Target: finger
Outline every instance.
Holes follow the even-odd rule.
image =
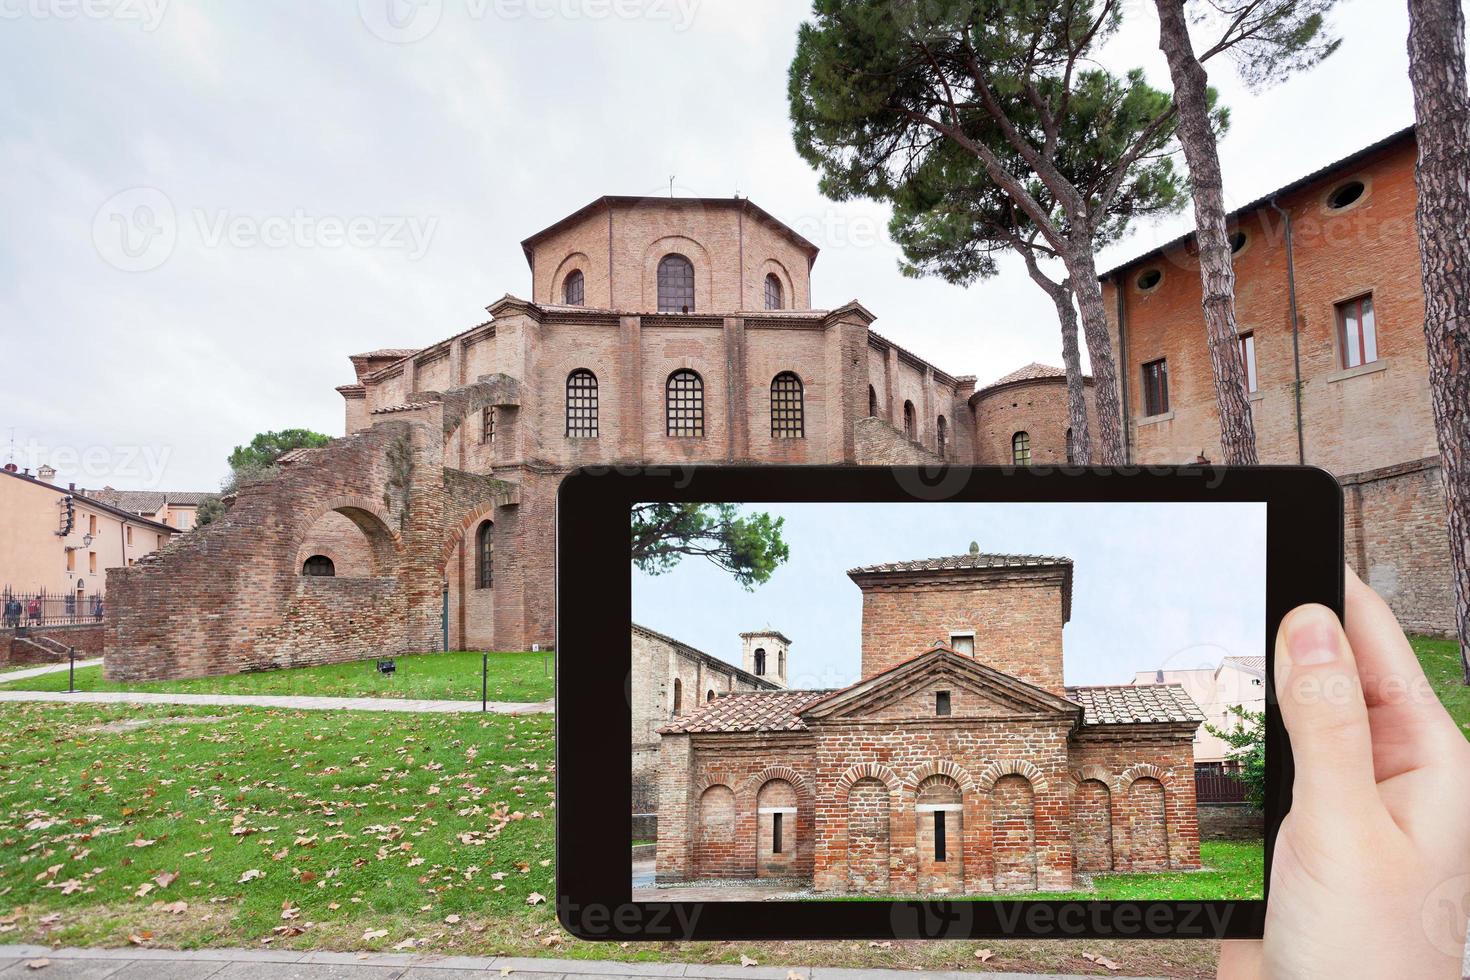
[[[1253,980],[1262,976],[1263,942],[1254,940],[1228,940],[1221,943],[1220,954],[1217,969],[1217,980]]]
[[[1360,812],[1359,807],[1377,804],[1369,721],[1352,651],[1335,615],[1328,608],[1314,604],[1297,607],[1286,616],[1277,634],[1275,650],[1276,692],[1295,762],[1293,811],[1300,807],[1309,813]]]
[[[1363,683],[1365,699],[1371,711],[1381,706],[1392,708],[1407,704],[1432,704],[1442,709],[1432,714],[1419,710],[1404,713],[1409,720],[1422,722],[1431,717],[1437,722],[1450,720],[1428,682],[1423,669],[1394,614],[1385,601],[1348,567],[1346,578],[1345,632],[1353,651]]]

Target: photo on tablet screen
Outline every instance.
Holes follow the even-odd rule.
[[[1259,899],[1264,893],[1264,819],[1257,804],[1264,776],[1266,505],[1262,503],[823,503],[681,504],[635,504],[632,580],[632,898],[642,901],[956,899],[1070,899],[1112,901]],[[638,548],[639,527],[692,527],[676,552]],[[700,528],[725,544],[709,549]]]

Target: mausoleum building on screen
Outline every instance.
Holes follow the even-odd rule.
[[[1192,740],[1204,716],[1179,685],[1066,687],[1063,682],[1063,626],[1070,619],[1073,563],[1067,558],[972,553],[865,567],[847,573],[863,592],[861,680],[840,690],[760,690],[726,693],[699,704],[661,728],[656,878],[662,883],[770,877],[793,879],[823,893],[947,895],[1070,890],[1077,872],[1184,870],[1200,867]]]

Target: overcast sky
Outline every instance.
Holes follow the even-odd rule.
[[[378,347],[422,347],[484,320],[483,307],[505,293],[526,295],[530,272],[517,242],[602,194],[664,193],[747,196],[819,244],[812,301],[824,309],[857,297],[879,317],[875,329],[951,371],[990,380],[1032,360],[1060,363],[1054,312],[1017,263],[971,289],[900,278],[882,206],[825,202],[789,139],[785,76],[806,4],[771,0],[256,0],[0,0],[0,352],[0,441],[14,435],[21,466],[50,461],[80,485],[201,490],[217,486],[229,448],[262,430],[301,426],[341,435],[343,408],[334,386],[354,380],[346,356]],[[1347,41],[1325,65],[1261,96],[1245,91],[1225,64],[1212,75],[1234,117],[1221,151],[1229,201],[1239,204],[1412,121],[1402,2],[1348,0],[1335,21]],[[1143,65],[1154,83],[1168,87],[1150,3],[1134,0],[1128,29],[1105,54],[1111,66]],[[1102,258],[1105,268],[1187,228],[1184,216],[1140,231]]]
[[[1137,670],[1213,667],[1226,655],[1263,656],[1266,508],[1260,503],[910,504],[761,504],[758,508],[786,518],[783,534],[792,555],[765,584],[748,593],[708,561],[688,558],[668,574],[652,577],[633,571],[633,620],[738,665],[741,659],[739,632],[776,628],[793,641],[787,668],[791,687],[816,688],[844,686],[860,677],[861,591],[845,574],[848,569],[877,563],[966,553],[972,540],[987,552],[1060,556],[1074,559],[1073,614],[1064,631],[1064,680],[1069,684],[1127,683]]]

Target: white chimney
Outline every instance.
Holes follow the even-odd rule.
[[[44,482],[51,483],[55,477],[57,472],[51,465],[43,464],[37,468],[37,475],[40,480]]]

